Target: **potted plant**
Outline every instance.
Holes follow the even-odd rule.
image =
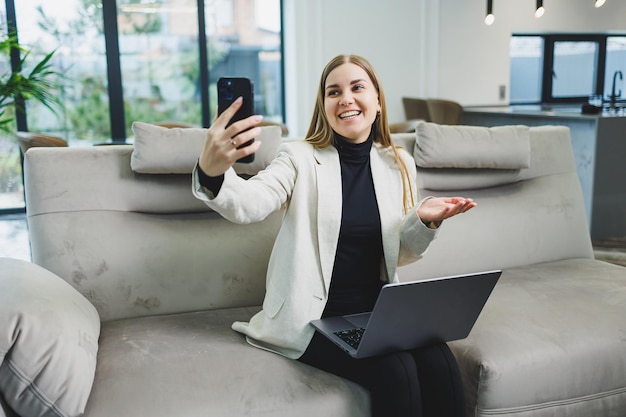
[[[34,100],[44,105],[55,113],[55,107],[60,105],[56,93],[57,87],[54,81],[59,74],[53,70],[50,62],[55,50],[45,55],[32,69],[27,75],[23,73],[26,61],[30,55],[30,50],[20,46],[15,35],[10,35],[0,41],[0,50],[6,57],[10,57],[13,50],[21,51],[21,59],[15,68],[11,68],[0,75],[0,131],[8,132],[12,131],[11,123],[14,119],[14,113],[7,110],[12,107],[15,112],[23,111],[24,103],[28,100]]]

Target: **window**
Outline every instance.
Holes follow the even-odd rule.
[[[198,42],[198,13],[196,0],[169,2],[138,3],[134,0],[117,0],[117,19],[124,104],[125,132],[129,132],[133,121],[138,120],[146,122],[174,121],[200,125],[202,122],[200,92],[198,82],[200,71],[200,64]]]
[[[73,146],[84,146],[111,141],[123,141],[132,136],[131,122],[181,121],[200,126],[210,126],[217,104],[216,81],[222,75],[245,76],[253,80],[255,88],[255,111],[264,115],[266,120],[284,122],[283,66],[281,15],[281,0],[5,0],[0,2],[1,31],[6,35],[8,26],[8,11],[13,10],[16,18],[10,24],[15,24],[20,43],[30,49],[33,63],[54,49],[53,66],[66,77],[61,92],[63,107],[56,115],[42,105],[28,101],[25,114],[19,115],[16,128],[61,136]],[[16,140],[10,135],[0,135],[2,162],[0,173],[0,212],[15,208],[24,209],[20,156]],[[0,62],[0,70],[10,69],[8,58]]]
[[[613,85],[619,86],[621,72],[626,68],[626,36],[601,34],[514,34],[511,39],[510,57],[511,67],[511,104],[566,103],[584,103],[593,95],[603,96],[604,103],[611,103],[611,94],[618,95],[619,87],[613,94]]]
[[[550,97],[557,99],[582,98],[584,99],[595,94],[597,81],[597,68],[598,52],[599,46],[597,42],[555,41],[553,45],[553,53],[551,86]]]
[[[41,0],[15,1],[17,29],[20,43],[26,45],[32,50],[31,54],[36,60],[51,51],[56,50],[53,60],[54,69],[64,75],[60,99],[64,106],[58,116],[40,104],[27,101],[26,116],[28,130],[50,134],[61,137],[74,144],[89,144],[93,142],[102,142],[111,137],[109,117],[109,104],[107,76],[107,66],[101,0],[59,0],[52,2]]]
[[[536,103],[541,101],[542,74],[544,41],[542,37],[538,36],[512,36],[510,43],[510,78],[511,80],[510,97],[511,104]]]

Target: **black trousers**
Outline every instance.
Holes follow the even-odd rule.
[[[372,417],[462,417],[466,415],[463,389],[457,363],[451,351],[445,343],[424,348],[365,359],[353,359],[323,336],[316,332],[309,346],[299,361],[350,380],[364,387],[370,392]]]

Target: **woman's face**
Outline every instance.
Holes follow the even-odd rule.
[[[338,134],[356,143],[361,143],[367,140],[374,121],[380,109],[377,91],[370,78],[360,66],[350,63],[344,63],[330,72],[325,82],[324,101],[325,113],[331,127]]]

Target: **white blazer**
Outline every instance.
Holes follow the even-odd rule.
[[[238,177],[233,169],[227,170],[221,189],[215,198],[209,190],[200,186],[196,168],[193,175],[193,194],[228,220],[239,223],[248,223],[260,221],[285,205],[285,214],[270,257],[267,274],[266,293],[262,309],[247,322],[234,322],[233,329],[246,335],[250,344],[296,359],[304,353],[314,333],[310,321],[321,317],[327,301],[340,228],[342,208],[342,184],[338,151],[332,146],[319,150],[305,141],[289,141],[280,145],[275,159],[267,168],[248,180]],[[404,216],[403,207],[401,174],[390,149],[374,143],[370,156],[372,174],[381,220],[384,260],[381,270],[381,280],[394,282],[398,280],[396,267],[419,259],[438,232],[423,225],[416,213],[417,206]],[[415,181],[416,170],[414,160],[403,150],[399,150],[413,178],[413,191],[416,196]]]

